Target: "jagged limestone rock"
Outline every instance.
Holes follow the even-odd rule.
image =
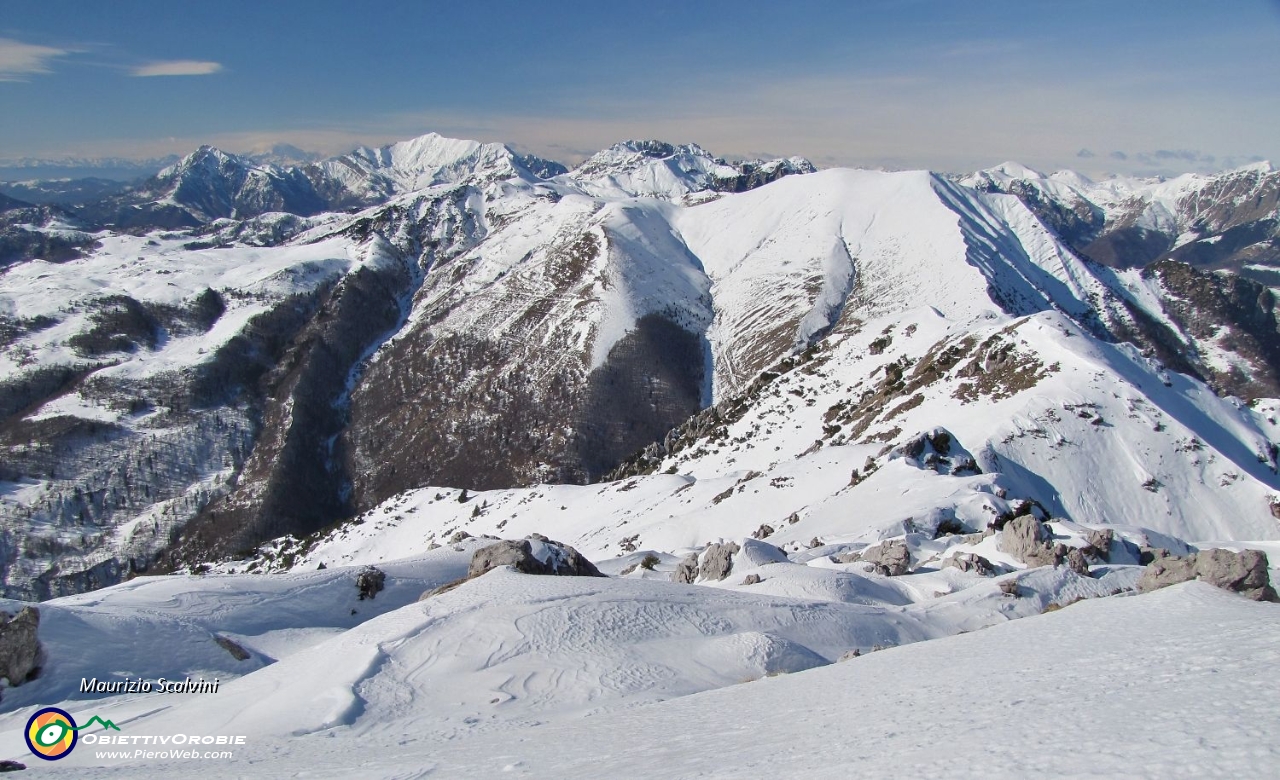
[[[25,607],[14,616],[6,612],[0,612],[0,677],[6,678],[10,687],[17,687],[38,675],[43,657],[43,652],[37,636],[39,621],[39,610],[34,607]]]
[[[961,448],[950,432],[944,428],[938,427],[926,432],[921,432],[890,451],[888,460],[903,459],[923,469],[930,469],[942,474],[951,474],[960,476],[983,473],[973,457]]]
[[[748,575],[743,579],[742,585],[746,586],[758,584],[762,582],[762,578],[757,574],[753,573]]]

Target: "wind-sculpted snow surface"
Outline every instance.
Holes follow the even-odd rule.
[[[394,730],[434,741],[572,719],[826,665],[844,656],[946,636],[1040,613],[1051,604],[1130,590],[1138,567],[1120,567],[1086,578],[1065,569],[1042,569],[1015,575],[1020,595],[1008,596],[998,582],[973,575],[921,573],[904,577],[900,588],[850,566],[839,570],[789,562],[783,554],[747,555],[735,563],[735,575],[750,570],[764,575],[760,586],[688,586],[650,578],[551,577],[526,575],[506,566],[414,602],[418,594],[459,577],[471,555],[491,542],[474,538],[397,562],[380,564],[387,586],[373,601],[358,600],[355,566],[289,574],[143,578],[102,591],[45,602],[42,636],[50,662],[41,678],[5,694],[0,735],[19,727],[33,703],[55,701],[78,710],[86,703],[136,734],[175,727],[186,733],[248,732],[258,740],[324,734],[381,734]],[[77,688],[80,679],[157,678],[217,678],[218,694],[166,699],[158,711],[155,699],[141,694],[107,695]],[[166,650],[157,657],[132,639],[143,632]]]
[[[390,777],[410,767],[468,775],[507,771],[541,778],[616,763],[618,776],[647,776],[658,767],[683,778],[695,772],[846,775],[881,766],[947,774],[959,757],[999,776],[1016,776],[1032,764],[1045,776],[1139,770],[1159,773],[1175,763],[1202,776],[1233,775],[1247,743],[1252,772],[1280,766],[1280,755],[1247,737],[1276,719],[1266,706],[1276,610],[1196,582],[1133,598],[1089,598],[1132,588],[1138,567],[1113,567],[1090,578],[1046,567],[996,581],[952,572],[954,596],[858,601],[814,599],[811,580],[799,598],[774,595],[757,587],[713,588],[639,579],[534,577],[503,568],[419,603],[409,603],[349,628],[303,634],[282,628],[246,638],[266,645],[272,636],[290,648],[272,665],[223,659],[199,668],[212,672],[239,663],[249,668],[223,672],[218,694],[98,697],[91,707],[130,734],[245,733],[251,738],[215,771]],[[163,616],[166,603],[186,602],[194,624],[205,627],[257,624],[274,603],[250,577],[197,580],[232,606],[215,613],[199,606],[212,600],[160,596],[150,611]],[[298,602],[275,626],[303,619],[330,626],[346,607],[326,583],[342,575],[325,571],[309,578],[324,596],[313,595],[296,576],[271,589]],[[50,770],[85,776],[163,776],[175,770],[171,760],[105,757],[83,748]],[[1054,731],[1066,723],[1080,739],[1095,733],[1116,751],[1062,751]],[[438,579],[444,558],[386,567],[392,588],[399,578]],[[761,566],[766,579],[803,583],[824,569],[784,562]],[[13,745],[29,708],[10,709],[6,700],[0,738]],[[769,712],[769,733],[796,749],[762,748],[758,713]],[[135,654],[117,657],[116,667],[135,665],[141,675],[161,667]],[[77,596],[57,606],[73,614],[93,607]],[[876,716],[849,728],[850,705]],[[131,605],[142,611],[150,586],[132,590]],[[103,592],[102,603],[124,608],[116,587]],[[190,662],[194,645],[174,643],[176,657]],[[75,694],[58,706],[86,709]]]

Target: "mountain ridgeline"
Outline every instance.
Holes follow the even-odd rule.
[[[1172,370],[1259,409],[1280,394],[1278,174],[1266,166],[1168,181],[1090,181],[1072,173],[1047,176],[1010,164],[961,178],[920,172],[818,171],[801,158],[730,163],[694,146],[630,140],[602,151],[573,169],[502,146],[430,136],[290,167],[260,163],[205,146],[149,179],[72,205],[0,200],[0,573],[6,596],[41,599],[245,553],[271,538],[308,535],[426,485],[482,490],[555,482],[585,484],[618,475],[688,467],[698,442],[766,396],[780,364],[821,353],[879,322],[865,385],[826,424],[842,430],[817,442],[901,444],[917,432],[879,423],[929,405],[928,388],[964,359],[986,361],[993,376],[956,395],[980,404],[1017,395],[1054,364],[1006,335],[998,345],[978,329],[1059,316],[1080,344],[1132,345],[1159,377]],[[1257,456],[1240,477],[1263,495],[1274,490],[1275,432],[1222,421],[1222,434]],[[953,329],[925,356],[898,354],[924,307]],[[1027,485],[1055,483],[1048,467]],[[1264,497],[1252,497],[1257,513],[1272,512]],[[913,375],[925,358],[936,374]],[[1230,450],[1204,431],[1197,440]]]

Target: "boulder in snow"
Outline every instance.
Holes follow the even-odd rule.
[[[1032,567],[1053,565],[1057,562],[1050,541],[1052,536],[1047,526],[1032,515],[1022,515],[1011,519],[1004,525],[998,547],[1000,551],[1008,554]]]
[[[710,544],[700,557],[699,573],[702,579],[715,580],[724,580],[730,572],[733,564],[732,556],[740,551],[740,546],[735,542],[717,543]]]
[[[787,555],[782,549],[754,538],[745,538],[740,546],[737,542],[713,542],[699,553],[690,554],[678,564],[671,577],[673,582],[686,583],[711,580],[720,581],[727,578],[736,565],[751,568],[773,563],[789,562]]]
[[[1110,561],[1111,548],[1115,538],[1113,529],[1096,529],[1090,531],[1088,535],[1088,546],[1087,550],[1095,555],[1104,562]]]
[[[1087,559],[1081,549],[1052,543],[1052,534],[1047,525],[1031,514],[1013,517],[1004,524],[998,546],[1000,550],[1026,563],[1028,567],[1053,566],[1066,565],[1081,576],[1090,576]]]
[[[992,576],[995,572],[994,567],[989,560],[979,555],[967,553],[959,553],[944,560],[940,568],[956,568],[963,572],[972,572],[984,576]]]
[[[691,584],[696,581],[698,574],[698,556],[694,552],[683,558],[671,575],[672,581],[678,583]]]
[[[927,432],[922,432],[896,447],[889,454],[889,460],[903,459],[923,469],[930,469],[942,474],[951,474],[957,476],[973,475],[982,473],[973,456],[963,448],[945,428],[939,427]]]
[[[26,607],[13,616],[5,612],[0,612],[0,677],[7,679],[10,686],[16,687],[38,675],[42,659],[42,650],[38,640],[37,633],[39,622],[39,611],[34,607]]]
[[[861,556],[861,560],[875,565],[875,571],[884,576],[899,576],[909,573],[911,561],[910,551],[904,540],[890,540],[863,552]]]
[[[384,572],[372,566],[367,566],[358,573],[356,580],[356,584],[359,600],[373,599],[377,593],[384,589],[386,576]]]
[[[1193,579],[1197,579],[1257,601],[1280,601],[1275,590],[1269,582],[1267,554],[1257,550],[1244,550],[1238,553],[1220,549],[1209,549],[1183,557],[1170,556],[1153,561],[1147,566],[1137,584],[1138,591],[1146,592]]]
[[[468,580],[480,576],[495,568],[510,565],[522,573],[540,575],[583,576],[603,576],[593,564],[572,547],[549,539],[539,534],[533,534],[522,540],[504,540],[477,550],[473,554],[468,571]]]

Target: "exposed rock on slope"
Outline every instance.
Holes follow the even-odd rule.
[[[511,566],[521,573],[540,575],[579,576],[604,577],[595,566],[572,547],[546,538],[538,534],[533,534],[527,539],[502,541],[476,550],[473,554],[467,576],[469,580],[502,566]]]
[[[1280,600],[1269,579],[1267,554],[1257,550],[1244,550],[1238,553],[1220,549],[1209,549],[1183,557],[1167,556],[1149,563],[1137,585],[1139,591],[1149,591],[1195,579],[1238,593],[1252,600],[1276,602]]]
[[[38,638],[39,612],[35,607],[25,607],[15,615],[0,611],[0,678],[4,678],[12,688],[21,685],[39,673],[43,652]]]

